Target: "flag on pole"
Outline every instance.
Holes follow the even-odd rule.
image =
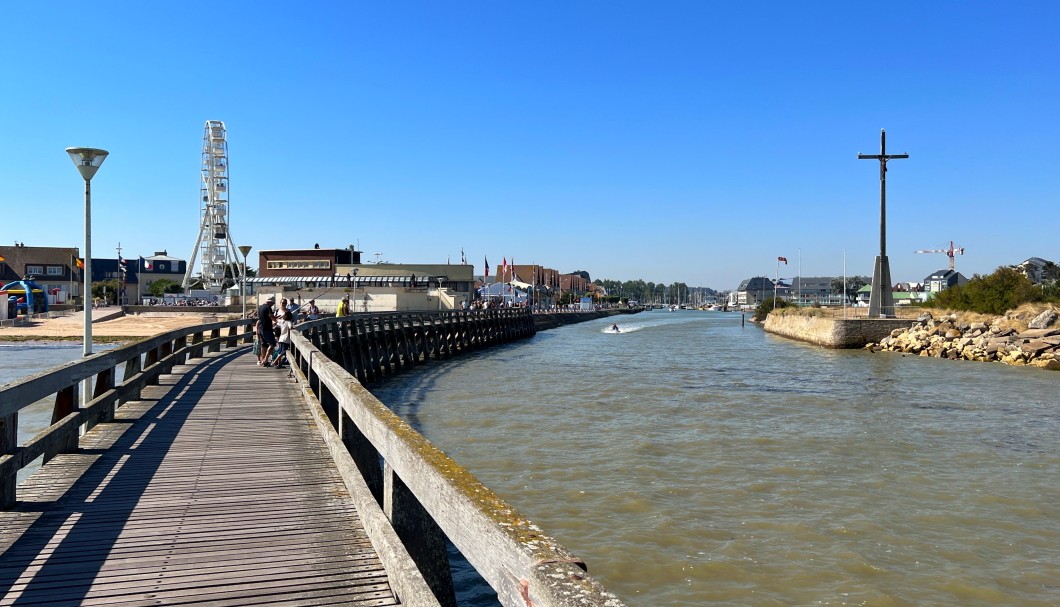
[[[152,262],[149,261],[145,258],[143,258],[143,268],[146,270],[152,270],[153,268]]]
[[[119,255],[118,260],[119,269],[121,274],[122,282],[125,283],[127,275],[127,264],[126,260]]]
[[[502,257],[502,266],[501,281],[505,281],[507,274],[507,262],[505,257]]]
[[[484,262],[485,266],[484,275],[485,278],[488,278],[489,274],[489,270],[490,268],[488,262],[488,258],[484,258]]]
[[[789,261],[785,258],[787,257],[778,257],[778,262],[784,262],[786,266],[788,262]]]
[[[83,270],[85,266],[84,265],[84,261],[80,258],[75,258],[75,263],[78,268]]]
[[[6,259],[2,256],[0,256],[0,262],[4,262],[5,260]]]

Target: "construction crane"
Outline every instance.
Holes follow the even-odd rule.
[[[919,250],[914,253],[946,253],[949,259],[949,270],[952,271],[955,269],[955,254],[963,255],[964,251],[963,247],[955,248],[953,241],[950,241],[950,245],[948,249]]]

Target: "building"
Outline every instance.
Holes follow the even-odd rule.
[[[151,297],[151,285],[160,280],[166,280],[182,286],[187,267],[187,261],[170,256],[167,251],[163,250],[151,256],[138,258],[134,267],[129,267],[130,275],[135,274],[138,278],[138,289],[137,296],[143,295],[141,301]],[[130,301],[136,301],[131,297]]]
[[[1033,284],[1040,284],[1046,280],[1054,280],[1060,277],[1060,268],[1053,262],[1037,257],[1032,257],[1019,264],[1014,267],[1024,274]]]
[[[83,292],[83,272],[76,266],[79,255],[79,249],[74,247],[39,247],[17,244],[13,246],[0,246],[0,285],[30,277],[42,287],[48,296],[49,305],[80,302],[80,296]]]
[[[778,298],[789,299],[791,286],[776,282],[762,275],[743,280],[735,291],[730,294],[729,305],[740,308],[756,308],[761,302],[774,297],[774,291]]]
[[[385,263],[361,264],[361,253],[350,247],[346,249],[260,250],[258,276],[247,280],[248,289],[257,293],[260,301],[265,294],[290,299],[302,306],[313,300],[324,313],[334,312],[343,297],[348,296],[354,311],[363,312],[460,309],[474,298],[474,267],[466,264],[393,264]]]
[[[801,306],[841,306],[843,302],[842,293],[834,292],[832,284],[836,277],[794,277],[790,288],[792,301]]]
[[[941,269],[931,274],[923,280],[924,291],[931,292],[940,292],[948,288],[966,283],[967,279],[957,271],[949,269]]]

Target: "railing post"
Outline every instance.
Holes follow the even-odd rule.
[[[457,607],[451,572],[445,544],[445,535],[401,479],[394,474],[388,463],[384,463],[384,500],[383,511],[390,520],[395,531],[415,563],[440,604],[444,607]]]
[[[14,453],[18,446],[17,435],[17,427],[18,413],[16,412],[0,418],[0,455],[6,455]],[[17,470],[15,470],[5,478],[0,479],[0,508],[8,509],[15,505],[17,498]]]
[[[77,410],[77,404],[80,391],[78,382],[59,391],[56,395],[51,423],[55,424]],[[63,438],[45,452],[44,461],[46,463],[59,454],[76,452],[78,448],[78,430],[76,429]]]
[[[216,328],[211,330],[210,338],[212,343],[208,347],[208,352],[215,353],[221,351],[221,345],[219,341],[212,341],[221,337],[221,332],[219,328]]]
[[[126,361],[123,373],[123,382],[127,383],[133,378],[141,372],[141,359],[140,355],[136,355]],[[125,396],[119,399],[118,406],[130,400],[139,400],[141,396],[139,387]]]
[[[98,398],[108,391],[114,388],[114,379],[115,375],[113,366],[97,374],[95,385],[92,395],[92,399]],[[116,403],[102,409],[96,419],[86,421],[86,430],[90,429],[99,423],[113,422],[115,415],[115,409],[117,405]]]
[[[180,351],[186,348],[187,344],[187,336],[180,336],[175,340],[174,349],[179,353],[175,358],[175,364],[180,365],[186,364],[188,356],[186,351],[182,352]]]

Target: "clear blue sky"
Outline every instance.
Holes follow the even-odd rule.
[[[68,146],[102,147],[112,153],[93,181],[93,250],[96,257],[114,257],[119,240],[128,258],[161,250],[188,259],[199,225],[199,169],[204,121],[216,118],[228,126],[233,233],[236,243],[267,249],[359,245],[368,260],[414,263],[457,261],[462,247],[479,273],[485,256],[495,270],[503,257],[606,278],[648,280],[732,289],[745,277],[775,274],[778,255],[792,262],[780,275],[828,275],[840,275],[845,249],[848,274],[870,274],[880,240],[878,162],[855,159],[858,152],[878,154],[880,128],[887,128],[889,152],[912,156],[891,163],[888,175],[888,251],[894,280],[918,280],[946,264],[946,256],[912,251],[946,247],[951,239],[967,249],[956,268],[969,276],[1035,256],[1059,260],[1057,159],[1060,130],[1060,4],[1052,2],[681,2],[22,2],[5,3],[0,25],[0,140],[7,151],[0,167],[0,242],[44,246],[83,246],[83,183],[64,150]]]

